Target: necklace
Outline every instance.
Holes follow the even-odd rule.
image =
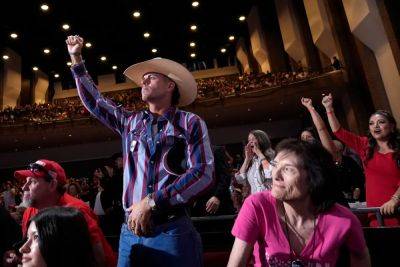
[[[299,258],[297,254],[292,247],[289,229],[288,228],[288,220],[285,208],[283,202],[282,205],[284,212],[284,218],[286,234],[287,236],[290,250],[289,252],[291,264],[291,267],[302,267],[306,266],[304,264]],[[312,238],[313,245],[312,246],[312,253],[314,253],[315,245],[315,234],[316,228],[315,230],[316,223],[316,219],[314,214],[313,223],[313,233],[311,238]],[[312,261],[313,254],[311,254],[310,261]],[[293,261],[293,256],[295,256],[295,258]],[[307,244],[306,242],[305,247]]]

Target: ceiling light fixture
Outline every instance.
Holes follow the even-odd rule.
[[[68,65],[66,66],[72,66],[72,63],[70,62],[65,63]]]
[[[105,56],[101,56],[100,59],[102,61],[106,61],[107,59]]]
[[[154,48],[150,51],[153,53],[157,53],[158,50]]]
[[[135,18],[139,18],[141,15],[142,14],[138,11],[134,11],[136,12],[133,12],[133,17]]]
[[[63,24],[62,27],[64,30],[69,30],[70,28],[71,27],[67,24]]]
[[[116,70],[117,68],[116,64],[115,66],[114,64],[112,67],[113,70]]]
[[[199,2],[197,1],[193,1],[192,4],[193,7],[198,7],[199,6]]]
[[[190,56],[191,58],[195,58],[196,56],[196,54],[195,53],[191,53]]]
[[[39,70],[38,67],[35,66],[31,69],[34,71],[38,71]]]
[[[239,21],[243,21],[247,18],[245,16],[241,16],[237,19],[239,19]]]
[[[11,33],[10,36],[13,40],[14,39],[18,38],[18,34],[16,33]]]
[[[92,47],[92,44],[89,42],[88,42],[84,45],[88,48]]]
[[[196,31],[197,30],[197,26],[195,25],[191,25],[190,28],[192,31]]]
[[[45,54],[49,54],[51,52],[50,49],[46,48],[43,50],[44,55]]]
[[[223,47],[220,51],[222,52],[220,53],[225,53],[226,51],[225,47],[224,49]]]
[[[56,78],[59,78],[59,74],[55,73],[57,74],[54,74],[55,79]]]
[[[45,4],[43,4],[40,6],[41,10],[46,12],[47,11],[49,10],[49,5],[44,3]]]
[[[190,47],[195,47],[196,45],[196,43],[194,42],[190,42],[189,46],[190,44]]]
[[[9,56],[5,54],[6,55],[4,55],[1,57],[5,60],[8,60],[9,58]]]
[[[231,41],[235,40],[235,36],[231,35],[231,37],[230,35],[228,39]]]
[[[150,33],[148,32],[146,32],[142,35],[146,38],[149,38],[150,37]]]

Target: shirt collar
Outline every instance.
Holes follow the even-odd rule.
[[[168,108],[159,118],[160,121],[164,120],[171,121],[172,121],[178,109],[176,107],[172,106]],[[143,111],[145,112],[144,113],[143,118],[145,120],[152,121],[154,117],[152,113],[147,109]]]

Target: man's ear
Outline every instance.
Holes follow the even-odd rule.
[[[58,182],[56,179],[52,179],[50,182],[50,190],[53,192],[57,190]]]
[[[167,86],[169,92],[170,90],[172,93],[176,85],[176,83],[172,81],[169,81],[168,84],[168,88]]]

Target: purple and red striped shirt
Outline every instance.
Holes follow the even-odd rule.
[[[122,201],[125,210],[132,205],[142,200],[148,194],[152,194],[158,208],[165,208],[187,204],[212,186],[214,173],[214,160],[210,145],[206,123],[198,115],[171,107],[161,116],[157,117],[147,110],[135,112],[130,112],[115,104],[109,99],[103,97],[89,75],[83,63],[74,65],[71,69],[76,81],[79,96],[85,106],[95,117],[122,137],[123,164],[124,168],[123,196]],[[166,163],[167,153],[179,142],[184,142],[184,173],[178,175],[171,172]]]

